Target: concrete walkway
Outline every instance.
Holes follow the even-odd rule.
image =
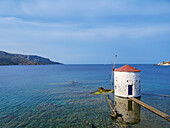
[[[160,116],[165,119],[169,121],[170,121],[170,115],[167,114],[162,112],[159,110],[141,101],[135,98],[131,97],[132,98],[128,98],[130,99],[137,103],[143,107],[144,107],[149,110]]]

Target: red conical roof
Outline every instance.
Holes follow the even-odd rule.
[[[124,66],[114,70],[114,71],[125,72],[141,72],[141,71],[133,67],[128,65],[124,65]]]

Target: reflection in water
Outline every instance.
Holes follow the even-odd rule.
[[[110,91],[106,93],[107,92],[100,91],[99,90],[100,94],[104,94],[105,97],[109,106],[110,106],[111,111],[111,115],[113,122],[114,120],[113,126],[116,128],[120,128],[118,127],[125,128],[123,127],[127,128],[131,128],[133,126],[131,125],[138,124],[140,121],[140,113],[141,109],[140,105],[131,100],[127,98],[117,97],[119,96],[114,96],[114,94],[112,93],[110,93]],[[91,93],[95,95],[96,95],[96,91],[95,93]]]
[[[122,118],[124,122],[129,123],[133,125],[134,124],[138,124],[140,121],[140,113],[141,109],[139,104],[135,103],[135,102],[130,100],[130,99],[118,97],[116,95],[114,99],[115,103],[114,101],[115,108],[115,112],[116,110],[118,114],[121,115]]]
[[[127,98],[123,98],[115,96],[114,97],[114,103],[111,98],[113,97],[109,94],[104,94],[109,106],[110,106],[111,110],[112,110],[111,112],[111,116],[114,122],[113,124],[115,128],[120,128],[118,127],[125,128],[123,127],[127,128],[131,128],[132,125],[137,124],[140,122],[140,114],[141,108],[140,110],[140,105],[131,100]]]

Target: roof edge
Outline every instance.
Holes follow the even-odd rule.
[[[129,65],[125,65],[119,68],[114,70],[114,71],[121,72],[141,72],[141,70],[137,70],[139,69],[133,67]]]

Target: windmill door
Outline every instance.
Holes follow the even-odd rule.
[[[132,85],[128,85],[128,95],[132,95]]]

